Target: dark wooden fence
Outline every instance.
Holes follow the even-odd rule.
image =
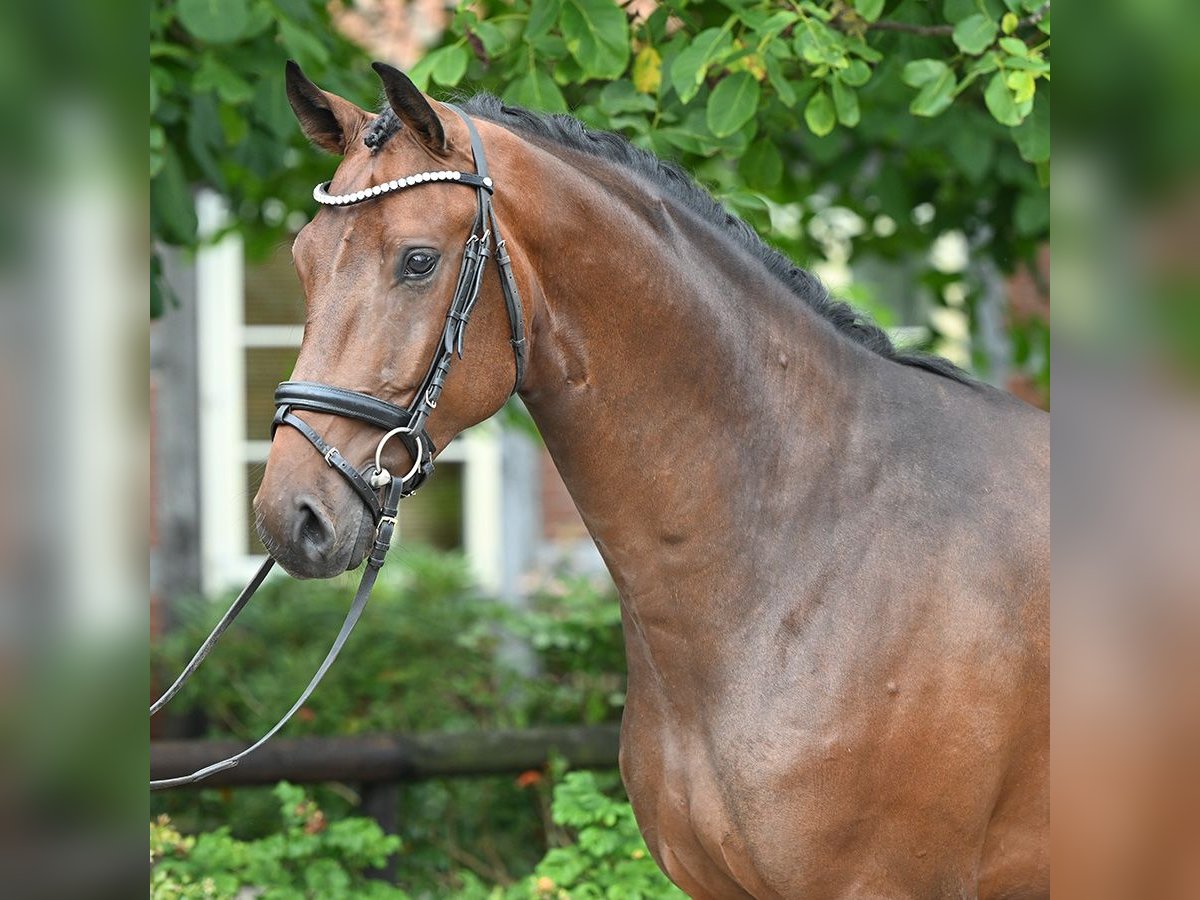
[[[410,734],[278,739],[264,746],[233,768],[215,774],[193,788],[269,784],[284,780],[299,783],[342,781],[362,783],[400,783],[445,776],[471,776],[516,773],[544,765],[552,751],[566,757],[575,768],[609,768],[617,765],[619,725],[545,727],[482,732]],[[189,772],[239,751],[245,745],[230,741],[187,740],[151,742],[150,750],[151,778],[164,778]]]
[[[350,782],[360,785],[363,813],[377,820],[386,833],[397,833],[401,784],[430,778],[514,774],[544,766],[552,752],[560,754],[575,768],[613,768],[617,766],[619,725],[545,727],[481,732],[374,735],[351,737],[312,737],[274,740],[233,768],[219,772],[191,788],[273,784],[284,779],[293,783]],[[245,745],[237,742],[201,740],[153,741],[150,746],[150,778],[157,779],[187,773],[240,751]],[[394,878],[394,860],[374,875],[387,879]]]
[[[401,785],[407,782],[452,776],[515,774],[544,766],[552,753],[566,757],[574,768],[604,769],[617,767],[618,724],[523,728],[519,731],[483,731],[455,733],[385,734],[348,738],[284,738],[265,745],[237,765],[189,787],[232,787],[248,785],[271,785],[284,780],[303,785],[326,781],[348,781],[361,786],[362,810],[390,834],[398,834]],[[239,751],[246,745],[230,740],[156,740],[150,743],[150,779],[186,774]],[[394,878],[395,859],[373,875]]]

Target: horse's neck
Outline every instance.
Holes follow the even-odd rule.
[[[796,512],[781,508],[779,480],[800,471],[820,480],[854,436],[858,402],[853,382],[864,353],[837,335],[766,269],[677,202],[645,194],[642,186],[617,181],[602,192],[587,176],[563,170],[547,195],[557,200],[537,221],[517,215],[520,233],[513,240],[534,270],[540,300],[533,324],[532,361],[523,396],[582,515],[627,602],[651,608],[670,590],[707,570],[714,603],[725,579],[745,582],[749,543]],[[687,587],[690,603],[704,602]]]

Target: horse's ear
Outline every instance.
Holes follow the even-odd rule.
[[[296,62],[288,60],[286,64],[286,91],[289,102],[305,134],[314,145],[333,154],[344,154],[349,143],[371,117],[369,113],[344,98],[321,90],[306,77]]]
[[[425,96],[403,72],[385,63],[373,62],[373,67],[381,79],[389,104],[396,115],[405,126],[411,129],[427,148],[440,155],[445,153],[447,145],[443,126],[440,119]]]

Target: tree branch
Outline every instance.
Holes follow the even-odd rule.
[[[902,32],[923,36],[944,37],[952,35],[955,27],[953,24],[923,25],[896,21],[883,20],[866,23],[866,30]],[[1018,22],[1017,29],[1037,25],[1050,10],[1051,2],[1048,0],[1029,15]],[[840,24],[840,20],[834,21]]]
[[[868,30],[902,32],[925,36],[952,36],[955,26],[950,24],[934,25],[921,25],[896,21],[881,20],[865,24]]]

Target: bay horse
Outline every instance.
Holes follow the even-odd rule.
[[[463,104],[480,135],[495,183],[494,204],[524,308],[527,364],[518,389],[618,588],[629,664],[619,767],[653,859],[693,898],[960,897],[1012,898],[1048,895],[1048,736],[1049,416],[930,357],[899,353],[880,330],[828,296],[816,279],[768,247],[682,171],[612,134],[591,132],[569,116],[541,116],[482,95]],[[293,253],[308,309],[294,376],[410,405],[441,335],[476,200],[456,183],[432,183],[341,208],[323,207],[294,240]],[[389,101],[378,115],[319,89],[290,63],[287,97],[314,145],[341,157],[328,194],[346,196],[425,169],[472,171],[468,122],[390,67],[376,63]],[[370,550],[373,522],[356,494],[295,429],[277,433],[254,505],[261,537],[278,561],[296,577],[328,577],[358,565]],[[436,447],[497,411],[514,388],[513,336],[499,277],[486,270],[466,344],[425,427]],[[369,459],[380,433],[359,421],[316,411],[305,419],[348,459]],[[389,466],[403,472],[411,456],[393,442]]]

